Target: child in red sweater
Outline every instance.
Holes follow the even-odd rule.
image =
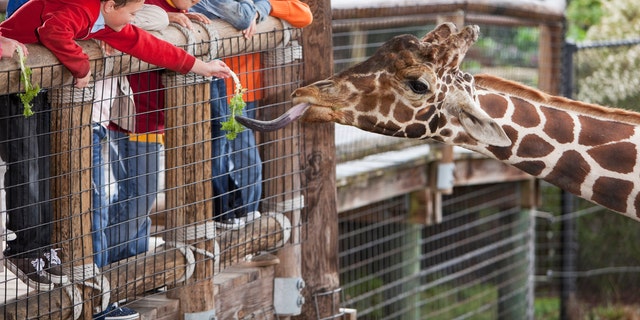
[[[88,86],[91,74],[88,57],[74,40],[94,39],[101,40],[118,50],[155,65],[183,73],[193,72],[205,76],[230,77],[229,68],[218,59],[206,63],[172,44],[157,38],[143,30],[130,24],[135,14],[144,4],[144,0],[31,0],[15,12],[11,17],[0,24],[0,34],[26,44],[39,42],[53,52],[63,65],[68,68],[76,79],[75,84],[78,88]]]

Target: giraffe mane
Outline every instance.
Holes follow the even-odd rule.
[[[610,119],[626,123],[640,124],[640,113],[635,112],[623,109],[613,108],[572,100],[564,97],[554,96],[513,81],[486,74],[474,75],[475,84],[480,87],[505,93],[544,104],[578,112],[592,115],[603,118]]]

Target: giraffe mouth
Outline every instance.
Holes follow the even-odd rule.
[[[236,116],[236,120],[243,125],[248,128],[256,131],[263,132],[268,132],[277,130],[283,128],[292,122],[298,119],[304,115],[311,106],[310,103],[303,102],[297,104],[288,110],[280,116],[272,120],[265,120],[267,121],[258,120],[242,116]]]

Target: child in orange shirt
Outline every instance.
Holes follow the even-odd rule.
[[[243,226],[244,222],[259,217],[259,205],[262,189],[262,164],[256,145],[254,133],[249,128],[238,134],[234,140],[227,140],[220,124],[227,120],[230,114],[227,97],[232,95],[234,87],[230,81],[214,80],[211,85],[212,140],[214,201],[216,225],[221,228],[236,229]],[[261,0],[247,1],[225,0],[202,0],[190,10],[199,12],[212,19],[219,18],[228,22],[237,29],[242,31],[245,38],[251,38],[255,33],[257,24],[263,21],[269,15],[280,18],[299,28],[306,26],[312,22],[312,15],[308,5],[297,0]],[[247,104],[244,110],[246,116],[255,117],[255,111],[262,96],[261,53],[251,53],[222,59],[237,73],[242,85],[247,91],[243,98]]]

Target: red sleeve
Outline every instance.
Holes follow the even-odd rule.
[[[164,40],[158,38],[148,32],[130,24],[118,32],[108,28],[97,33],[95,38],[99,40],[103,40],[114,48],[151,64],[185,74],[189,72],[195,63],[196,58],[177,46]]]
[[[90,67],[88,57],[83,50],[74,40],[79,31],[86,28],[90,23],[90,19],[83,10],[73,10],[74,7],[70,7],[62,14],[55,12],[47,13],[42,15],[43,23],[37,30],[39,41],[53,53],[64,66],[68,68],[74,77],[81,78],[87,75],[90,71]]]

